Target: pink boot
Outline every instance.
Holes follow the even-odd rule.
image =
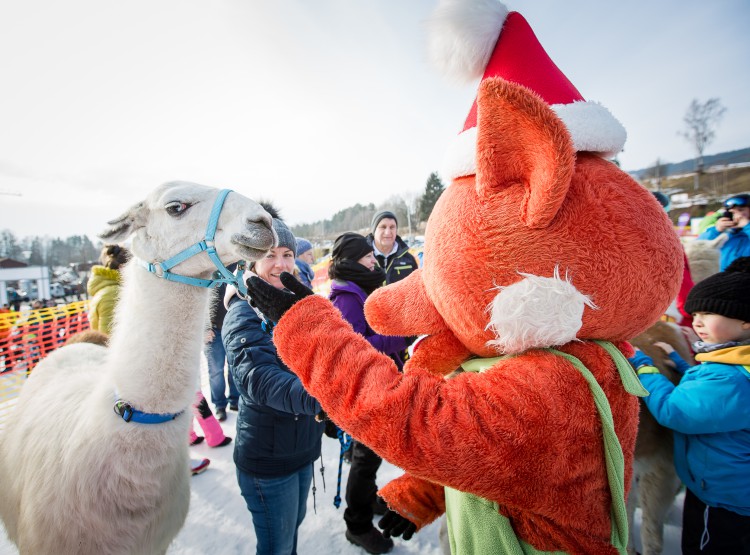
[[[194,430],[194,428],[192,423],[191,421],[191,426],[189,434],[189,445],[193,446],[199,444],[204,441],[204,437],[202,436],[198,436]]]
[[[206,437],[207,444],[211,447],[217,447],[229,444],[232,440],[232,438],[224,435],[223,430],[213,414],[203,394],[199,392],[198,401],[194,408],[195,416]]]

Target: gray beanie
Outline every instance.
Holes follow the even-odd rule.
[[[387,210],[377,212],[374,216],[371,223],[371,230],[373,234],[378,225],[381,220],[386,218],[395,220],[397,227],[398,225],[398,221],[394,213]]]
[[[278,247],[285,247],[289,249],[294,253],[296,253],[296,241],[293,234],[282,220],[275,218],[272,221],[272,226],[278,237]]]

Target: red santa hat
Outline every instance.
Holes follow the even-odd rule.
[[[596,153],[605,158],[611,158],[621,151],[626,139],[625,129],[606,108],[595,102],[587,101],[550,58],[543,48],[526,20],[518,12],[509,12],[506,6],[496,0],[443,0],[434,13],[430,22],[430,48],[432,60],[448,75],[471,79],[499,77],[527,87],[547,102],[565,124],[571,135],[576,150]],[[461,132],[449,147],[441,175],[450,179],[476,173],[476,116],[477,106],[475,100]]]

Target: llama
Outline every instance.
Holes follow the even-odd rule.
[[[685,249],[692,278],[694,283],[697,283],[719,271],[720,265],[720,249],[729,237],[725,232],[712,240],[701,240],[697,239],[685,244]]]
[[[658,555],[662,553],[663,545],[663,528],[666,515],[681,485],[673,464],[673,437],[671,431],[659,425],[642,402],[634,457],[632,486],[627,501],[629,528],[633,530],[633,518],[636,506],[640,505],[642,513],[641,532],[642,555]],[[692,363],[693,358],[685,336],[677,325],[659,321],[630,342],[652,358],[662,373],[675,383],[679,382],[679,375],[675,372],[673,363],[661,348],[654,347],[654,342],[664,342],[672,345],[680,356],[685,360]],[[631,541],[628,547],[629,555],[636,554]]]
[[[7,534],[23,554],[55,553],[102,554],[163,554],[184,523],[189,503],[188,429],[191,421],[209,291],[204,286],[215,284],[212,274],[217,268],[228,280],[233,279],[223,264],[256,259],[275,244],[270,217],[257,203],[240,195],[186,182],[171,182],[158,187],[146,199],[112,222],[101,238],[120,243],[133,233],[132,250],[136,258],[124,268],[122,289],[108,348],[84,342],[62,347],[43,360],[30,375],[0,438],[0,512]]]

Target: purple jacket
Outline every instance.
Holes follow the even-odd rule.
[[[364,290],[354,283],[349,281],[332,280],[329,298],[333,304],[342,314],[344,319],[350,323],[355,331],[361,335],[377,350],[391,357],[401,371],[403,364],[399,353],[406,349],[407,345],[406,338],[399,336],[389,336],[377,334],[366,321],[364,313],[364,305],[367,295]]]

